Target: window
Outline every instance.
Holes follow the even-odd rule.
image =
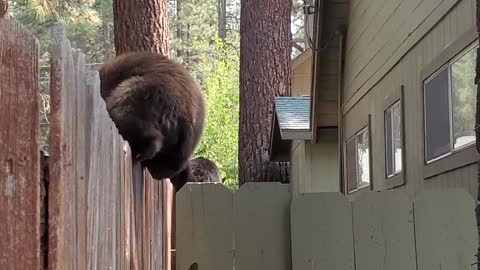
[[[364,129],[347,141],[346,151],[347,179],[347,189],[348,193],[370,185],[370,167],[369,144],[369,136],[368,129]]]
[[[401,105],[400,101],[398,101],[390,107],[385,111],[385,140],[386,162],[386,170],[387,178],[390,178],[394,176],[399,174],[402,170],[402,142]]]
[[[476,46],[470,46],[469,48],[453,59],[424,82],[424,115],[425,127],[425,158],[427,163],[429,163],[451,154],[458,150],[471,145],[475,140],[475,135],[474,128],[475,122],[476,88],[474,82],[475,72]]]

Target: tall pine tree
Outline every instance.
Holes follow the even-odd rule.
[[[242,0],[241,5],[240,48],[240,109],[239,154],[239,180],[240,184],[247,182],[266,182],[279,181],[284,182],[288,181],[288,163],[274,163],[269,161],[269,146],[271,135],[271,126],[273,115],[273,100],[275,96],[291,96],[291,31],[290,24],[292,4],[292,0]]]

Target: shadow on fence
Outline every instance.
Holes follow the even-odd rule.
[[[478,236],[474,211],[476,202],[463,190],[433,191],[424,192],[414,201],[408,198],[404,191],[388,191],[367,193],[352,202],[340,193],[316,193],[300,195],[292,199],[288,185],[276,183],[246,183],[235,193],[219,184],[189,183],[177,194],[176,209],[177,233],[176,237],[177,269],[188,269],[193,266],[200,270],[223,270],[227,269],[244,270],[260,269],[265,270],[347,269],[366,270],[416,270],[453,269],[457,270],[476,269]]]
[[[129,149],[118,133],[107,112],[99,91],[98,73],[86,70],[85,57],[80,51],[72,49],[63,29],[57,26],[53,30],[53,42],[51,50],[50,83],[50,99],[51,105],[49,143],[49,158],[42,156],[42,161],[49,163],[40,165],[39,132],[39,119],[38,44],[34,37],[14,20],[0,20],[0,236],[0,269],[170,269],[170,246],[172,187],[167,181],[155,181],[137,165],[132,165]]]

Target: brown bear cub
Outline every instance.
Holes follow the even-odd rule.
[[[103,64],[99,69],[101,85],[101,96],[105,100],[108,112],[119,131],[120,135],[129,143],[134,160],[141,161],[155,179],[170,178],[177,192],[185,184],[191,173],[190,168],[190,159],[198,143],[203,132],[205,117],[205,104],[199,87],[194,79],[184,67],[161,55],[148,52],[132,52],[117,57]]]

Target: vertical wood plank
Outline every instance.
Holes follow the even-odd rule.
[[[39,118],[38,95],[38,45],[36,39],[23,27],[13,20],[0,19],[0,181],[0,269],[40,269],[43,264],[40,260],[40,179]]]
[[[245,183],[234,196],[234,223],[236,254],[235,261],[237,270],[249,270],[253,269],[274,270],[291,269],[290,228],[290,194],[289,185],[277,183]],[[177,237],[182,234],[177,233]],[[178,269],[183,269],[180,265]]]
[[[385,269],[394,270],[416,270],[415,240],[413,210],[413,204],[406,195],[404,191],[385,191],[383,192],[372,192],[363,194],[353,202],[353,215],[356,270],[381,270]]]
[[[76,86],[75,91],[72,95],[75,99],[75,106],[74,121],[75,127],[73,131],[75,138],[72,144],[75,150],[75,178],[74,176],[76,193],[76,222],[77,250],[76,255],[77,265],[77,269],[87,269],[87,203],[87,154],[86,134],[84,124],[88,121],[88,117],[86,109],[87,97],[86,83],[87,83],[86,75],[85,56],[79,51],[75,51],[73,57],[75,73]]]
[[[100,155],[101,151],[100,147],[101,139],[101,130],[97,128],[92,128],[89,133],[88,139],[90,147],[89,166],[87,192],[88,205],[87,212],[87,224],[88,228],[87,245],[87,265],[88,269],[97,269],[98,256],[96,247],[98,242],[99,232],[99,218],[97,210],[100,207],[99,202],[99,186],[101,178],[99,174],[99,161],[97,157]],[[99,96],[95,94],[99,91],[98,87],[99,79],[97,74],[92,74],[88,79],[87,88],[92,101],[91,122],[91,127],[99,126],[101,122],[100,117],[100,113],[103,108]]]
[[[54,26],[52,35],[51,64],[50,93],[50,106],[51,108],[50,117],[49,149],[50,153],[49,166],[50,171],[49,182],[49,253],[48,260],[50,269],[74,269],[74,262],[72,242],[71,205],[68,200],[71,199],[70,195],[71,177],[70,172],[71,161],[69,153],[68,144],[70,139],[69,134],[65,132],[67,127],[65,121],[68,121],[70,116],[66,111],[65,97],[71,82],[70,74],[72,66],[68,64],[71,56],[71,48],[64,31],[60,26]]]
[[[182,188],[177,194],[176,199],[176,222],[177,226],[176,243],[176,269],[200,269],[219,270],[232,269],[234,260],[233,245],[233,194],[224,185],[213,183],[206,183],[202,184],[194,183],[189,183]],[[189,268],[196,263],[198,268]]]
[[[414,202],[414,209],[418,270],[449,269],[470,269],[477,261],[476,255],[478,246],[478,234],[475,216],[475,202],[467,192],[461,189],[450,189],[448,190],[426,191],[419,195],[419,199]]]
[[[309,269],[313,270],[332,269],[355,269],[354,262],[354,249],[353,236],[352,213],[352,206],[345,196],[339,193],[311,193],[307,194],[301,194],[294,198],[291,208],[292,240],[292,263],[293,269]]]

